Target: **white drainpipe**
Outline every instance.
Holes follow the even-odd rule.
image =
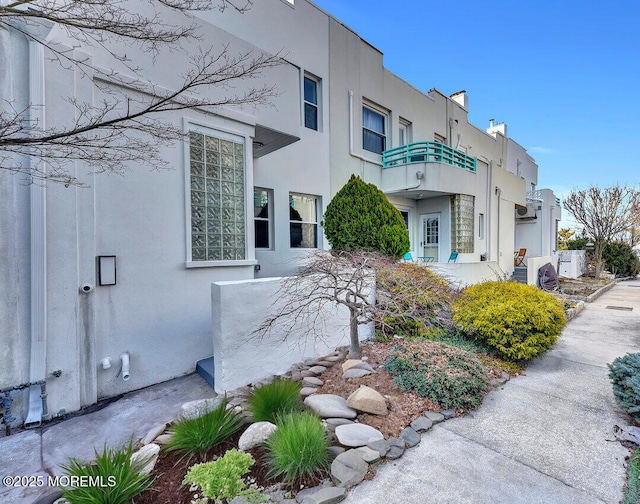
[[[47,275],[46,250],[47,244],[46,221],[46,188],[44,183],[32,183],[30,187],[31,213],[30,231],[31,285],[31,331],[30,364],[30,383],[45,379],[46,373],[47,319]],[[44,47],[40,43],[29,41],[29,94],[30,120],[35,133],[39,133],[45,126],[45,92]],[[40,386],[32,386],[29,390],[29,409],[24,426],[34,426],[41,423],[43,408]],[[46,172],[46,164],[38,159],[29,158],[32,169]]]

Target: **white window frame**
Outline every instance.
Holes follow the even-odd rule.
[[[399,118],[398,135],[398,146],[407,145],[413,142],[412,133],[412,122],[401,117]]]
[[[267,228],[268,234],[267,239],[268,243],[266,247],[259,247],[256,240],[254,244],[256,250],[274,250],[274,242],[273,238],[274,228],[273,222],[274,208],[274,198],[272,189],[261,187],[254,187],[254,197],[253,202],[254,214],[254,234],[255,232],[255,223],[259,221],[263,222],[267,222]],[[255,216],[255,191],[262,191],[266,192],[267,200],[268,216],[265,218]]]
[[[362,149],[373,154],[382,155],[383,152],[389,148],[389,135],[390,111],[369,101],[363,99],[362,106]],[[383,133],[378,132],[365,127],[364,124],[364,109],[367,109],[383,117]],[[382,138],[384,145],[381,153],[367,149],[365,147],[364,137],[365,131],[369,132]]]
[[[302,79],[302,124],[304,127],[313,131],[322,131],[322,79],[310,73],[304,72]],[[305,80],[308,80],[314,83],[316,87],[316,99],[317,103],[310,102],[305,99]],[[306,106],[308,105],[316,108],[316,117],[317,121],[316,128],[312,128],[306,125]]]
[[[288,245],[291,250],[304,249],[321,249],[321,243],[320,216],[321,214],[321,196],[312,194],[290,191],[288,194],[288,202],[287,200],[288,212],[291,207],[290,202],[292,196],[301,196],[314,198],[315,202],[315,221],[298,221],[289,219],[289,234],[288,232],[289,240]],[[291,223],[307,224],[311,224],[315,226],[315,247],[295,247],[291,245]]]
[[[183,144],[184,181],[186,234],[186,254],[185,267],[190,268],[240,266],[252,266],[257,264],[253,253],[254,233],[253,219],[248,218],[253,213],[253,159],[249,154],[252,143],[253,128],[239,123],[236,129],[222,126],[207,124],[198,121],[183,119],[183,130],[187,135],[187,139]],[[244,191],[245,217],[244,221],[245,237],[245,259],[233,260],[192,260],[191,184],[190,149],[188,134],[191,131],[198,132],[208,136],[244,143]]]

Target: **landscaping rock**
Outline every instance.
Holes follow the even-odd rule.
[[[312,373],[316,375],[319,375],[325,372],[328,369],[324,366],[317,365],[312,367],[308,370]]]
[[[387,440],[389,444],[389,449],[386,455],[386,458],[391,459],[395,459],[400,458],[403,454],[405,450],[406,445],[404,440],[402,439],[392,437]]]
[[[327,424],[336,427],[340,425],[344,425],[354,423],[353,421],[345,418],[328,418],[325,420]]]
[[[301,371],[297,370],[291,373],[291,380],[296,381],[301,381],[303,377]]]
[[[146,445],[152,442],[166,430],[167,424],[163,423],[158,425],[149,431],[144,437],[141,441],[141,445]]]
[[[307,377],[303,378],[302,382],[302,386],[305,387],[318,387],[323,386],[324,382],[318,378],[314,376],[309,376],[311,377]]]
[[[333,504],[341,501],[346,498],[346,488],[333,487],[329,487],[320,490],[310,495],[308,495],[303,499],[302,504]]]
[[[218,407],[224,400],[224,396],[216,396],[218,397],[198,400],[185,403],[181,406],[181,418],[190,419],[196,418],[210,412]]]
[[[295,501],[302,504],[304,498],[313,494],[325,488],[329,488],[334,487],[329,480],[324,480],[320,485],[313,487],[303,489],[298,492],[295,497]]]
[[[343,447],[337,446],[330,446],[328,449],[329,452],[331,457],[334,458],[338,456],[340,454],[345,452],[347,450]]]
[[[330,367],[334,365],[336,363],[325,360],[320,360],[315,363],[316,366]]]
[[[346,488],[356,485],[363,480],[368,470],[368,465],[355,450],[347,450],[335,458],[331,465],[331,473],[332,477],[339,487]]]
[[[367,443],[367,447],[373,450],[378,452],[382,457],[386,456],[390,448],[389,443],[384,439],[380,440],[377,440]]]
[[[315,373],[314,373],[308,369],[305,369],[300,372],[302,379],[315,376]]]
[[[262,421],[251,424],[242,434],[238,442],[238,448],[242,451],[248,451],[263,444],[267,439],[277,428],[275,424],[266,421]]]
[[[155,439],[155,443],[162,446],[168,444],[171,439],[173,436],[173,434],[162,434]]]
[[[330,362],[335,364],[345,358],[343,354],[339,354],[337,355],[332,355],[324,357],[322,360]]]
[[[160,449],[160,445],[153,443],[141,447],[141,449],[135,452],[131,456],[131,461],[132,463],[141,461],[146,460],[147,462],[144,467],[140,470],[140,474],[150,474],[155,466],[159,455]]]
[[[369,442],[385,438],[381,432],[374,428],[364,424],[352,423],[354,424],[342,425],[335,428],[335,433],[341,445],[352,447],[357,447],[366,446]]]
[[[455,411],[452,409],[446,409],[441,412],[445,419],[450,419],[455,417]]]
[[[373,464],[380,461],[380,454],[379,452],[365,446],[363,447],[359,447],[354,450],[361,456],[363,460],[369,464]]]
[[[306,398],[304,402],[307,406],[317,413],[322,418],[354,418],[358,415],[356,411],[347,405],[346,400],[339,396],[331,394],[316,394]]]
[[[362,385],[348,397],[347,402],[348,406],[362,412],[370,413],[376,415],[387,415],[388,413],[385,398],[373,388]]]
[[[445,420],[445,416],[440,413],[432,412],[426,412],[422,415],[424,416],[430,420],[431,420],[433,424],[436,424]]]
[[[344,372],[360,364],[362,364],[362,360],[358,359],[348,359],[342,364],[342,368],[343,372]]]
[[[372,374],[372,372],[364,369],[356,368],[353,368],[349,369],[343,373],[343,378],[347,379],[358,378]]]
[[[361,362],[361,363],[354,366],[349,369],[361,369],[373,372],[375,371],[373,367],[369,364],[366,362]]]
[[[300,395],[304,397],[306,397],[316,393],[317,391],[317,387],[303,387],[300,391]]]
[[[420,443],[421,439],[420,435],[411,427],[407,427],[401,431],[400,437],[406,442],[406,444],[409,448],[413,447]]]
[[[45,494],[41,495],[37,500],[32,503],[34,504],[52,504],[61,500],[62,500],[63,490],[60,488],[53,488]],[[69,500],[64,499],[68,504]]]
[[[53,504],[71,504],[71,502],[70,501],[63,497],[60,498],[56,500],[55,500]]]
[[[433,423],[432,421],[425,417],[422,416],[411,422],[410,426],[417,432],[426,432],[432,427]]]

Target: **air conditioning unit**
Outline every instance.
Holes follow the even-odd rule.
[[[525,207],[519,207],[516,212],[516,218],[525,220],[528,219],[537,219],[536,212],[536,203],[527,203]]]

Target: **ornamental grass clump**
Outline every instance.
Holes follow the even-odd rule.
[[[304,405],[300,393],[300,383],[288,379],[276,378],[272,382],[258,386],[251,392],[248,398],[248,410],[251,414],[255,422],[265,421],[276,423],[278,416],[285,414],[304,410]]]
[[[393,380],[396,385],[406,391],[414,391],[446,408],[452,408],[458,411],[467,412],[479,406],[490,386],[485,370],[476,356],[461,349],[433,341],[424,340],[422,341],[404,342],[394,346],[391,355],[384,364],[387,371],[394,376]]]
[[[307,411],[288,414],[278,417],[277,430],[273,432],[266,442],[268,473],[269,477],[280,477],[287,483],[292,484],[315,478],[327,470],[329,466],[329,454],[326,434],[319,417],[313,413]]]
[[[153,479],[150,474],[140,474],[142,470],[150,460],[143,458],[132,461],[133,445],[131,440],[128,445],[118,449],[109,448],[105,446],[101,454],[96,451],[96,462],[84,462],[71,458],[67,464],[61,466],[65,476],[69,478],[71,482],[80,481],[85,483],[74,487],[63,489],[63,497],[73,504],[124,504],[130,502],[132,498],[139,494],[151,486]]]
[[[254,488],[247,488],[246,484],[242,477],[248,473],[255,460],[250,454],[233,449],[228,451],[221,457],[214,461],[192,465],[182,481],[183,485],[189,484],[196,485],[203,495],[215,503],[226,503],[238,496],[253,503],[268,501],[267,497]]]
[[[453,321],[461,330],[480,341],[486,343],[503,358],[510,361],[526,361],[537,357],[553,346],[566,323],[566,319],[562,304],[552,295],[533,286],[510,282],[487,282],[469,287],[452,303],[451,312]]]
[[[184,418],[177,421],[169,430],[171,437],[165,448],[170,451],[177,451],[183,455],[190,457],[202,454],[221,442],[227,439],[239,430],[244,424],[244,418],[231,409],[227,409],[228,400],[224,399],[216,408],[209,412],[195,418]]]
[[[612,381],[613,391],[617,401],[621,408],[632,416],[636,422],[640,423],[640,353],[629,353],[624,356],[616,358],[609,366],[609,377]]]

